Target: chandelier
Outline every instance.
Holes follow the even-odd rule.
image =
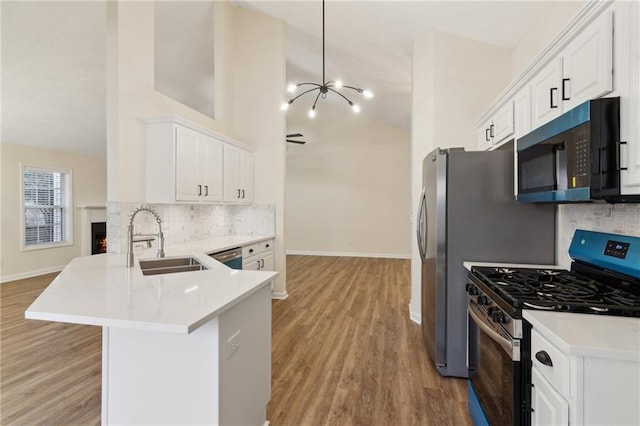
[[[292,103],[300,97],[309,93],[313,93],[317,91],[314,102],[308,114],[311,119],[316,116],[316,107],[317,103],[320,98],[325,99],[329,92],[335,93],[346,101],[352,108],[355,113],[360,112],[360,107],[338,90],[343,89],[349,89],[361,94],[367,99],[373,97],[373,93],[369,90],[365,90],[353,86],[345,85],[339,80],[331,81],[326,81],[325,76],[325,1],[322,1],[322,84],[307,82],[290,84],[286,90],[290,93],[295,93],[297,89],[301,87],[306,90],[287,101],[282,104],[281,110],[287,110]],[[312,86],[308,89],[306,86]]]

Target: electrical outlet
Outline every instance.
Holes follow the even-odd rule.
[[[226,358],[228,359],[232,356],[239,350],[240,346],[240,330],[239,330],[233,335],[227,339],[226,344]]]

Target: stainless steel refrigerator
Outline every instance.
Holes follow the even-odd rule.
[[[555,206],[515,202],[513,187],[513,151],[465,151],[461,148],[435,149],[423,160],[423,185],[417,223],[417,236],[422,265],[421,327],[426,349],[442,376],[469,377],[468,358],[474,366],[477,355],[475,325],[468,322],[466,293],[467,273],[463,266],[464,261],[555,264]]]

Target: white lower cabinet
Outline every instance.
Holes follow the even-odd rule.
[[[273,239],[262,242],[253,244],[243,247],[243,270],[257,270],[274,271]]]
[[[534,426],[567,425],[568,421],[569,407],[567,402],[558,391],[557,392],[541,374],[535,366],[532,370],[532,389],[531,393],[532,403],[531,424]]]
[[[638,326],[637,319],[606,317],[592,315],[568,314],[564,316],[535,312],[533,321],[525,316],[533,326],[531,337],[531,356],[532,360],[531,381],[531,424],[535,426],[576,425],[640,425],[640,355],[637,350],[640,346],[637,332]],[[623,325],[618,326],[616,321]],[[605,322],[613,324],[608,326]]]

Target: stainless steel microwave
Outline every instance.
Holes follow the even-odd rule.
[[[517,190],[516,197],[518,201],[563,203],[599,200],[613,202],[638,201],[638,196],[625,197],[620,193],[620,97],[589,100],[517,140]]]

